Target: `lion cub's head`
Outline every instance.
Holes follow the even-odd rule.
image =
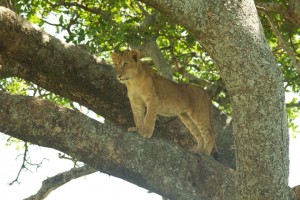
[[[139,70],[139,65],[141,65],[140,56],[140,52],[137,50],[132,50],[130,51],[126,51],[122,54],[114,52],[111,55],[111,57],[113,61],[117,75],[117,79],[122,83],[126,83],[125,82],[138,76]]]

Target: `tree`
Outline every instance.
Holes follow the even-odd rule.
[[[21,2],[17,1],[11,6],[21,13],[26,13],[27,18],[42,25],[50,11],[60,13],[59,22],[56,26],[58,30],[64,29],[68,31],[67,41],[78,45],[85,42],[92,53],[96,53],[129,46],[142,49],[142,53],[151,57],[155,65],[163,75],[170,78],[173,73],[178,81],[186,81],[195,82],[207,88],[221,108],[228,112],[232,109],[233,127],[228,123],[228,118],[215,109],[214,120],[220,154],[218,162],[208,157],[194,155],[184,150],[194,143],[187,131],[177,119],[158,119],[156,126],[155,138],[147,140],[123,130],[132,124],[132,116],[124,87],[115,80],[113,70],[109,65],[98,60],[85,49],[71,45],[67,45],[37,29],[8,9],[1,7],[0,32],[1,78],[14,77],[22,78],[63,97],[79,103],[96,112],[105,118],[105,123],[101,124],[77,112],[40,99],[1,92],[0,99],[0,131],[4,133],[38,145],[50,147],[64,152],[98,170],[127,180],[171,199],[244,199],[284,199],[293,198],[293,193],[288,187],[288,124],[286,118],[284,96],[284,81],[295,91],[299,91],[299,82],[292,77],[297,77],[298,55],[296,50],[299,45],[296,35],[299,34],[299,18],[298,1],[289,4],[287,13],[271,13],[278,10],[263,2],[257,3],[258,10],[262,10],[262,24],[268,22],[271,28],[266,33],[268,39],[275,47],[279,43],[284,46],[276,58],[282,66],[285,79],[269,47],[253,1],[210,2],[206,1],[168,1],[142,0],[146,5],[133,1],[97,3],[92,1],[78,3],[70,1],[51,1],[43,2],[35,1]],[[288,23],[289,28],[282,26],[279,32],[273,17],[279,22]],[[236,170],[231,146],[233,145],[232,132],[234,136],[236,157]],[[289,37],[290,44],[286,43],[283,36]],[[216,69],[212,59],[218,68],[220,76],[215,73]],[[41,20],[36,17],[35,12],[41,13]],[[295,68],[286,68],[293,61]],[[198,68],[202,63],[204,67],[203,72]],[[167,56],[173,59],[167,61]]]

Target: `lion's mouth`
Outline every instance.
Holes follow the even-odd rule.
[[[129,78],[119,78],[117,79],[121,82],[125,82],[129,80]]]

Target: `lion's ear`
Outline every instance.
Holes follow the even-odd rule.
[[[131,54],[132,59],[134,59],[136,63],[140,58],[140,52],[138,50],[134,49],[130,51],[130,56]]]
[[[115,52],[114,51],[111,55],[112,60],[115,65],[117,65],[119,62],[121,58],[120,54]]]

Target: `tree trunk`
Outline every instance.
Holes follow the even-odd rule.
[[[141,0],[156,8],[172,20],[181,25],[191,32],[207,50],[218,66],[231,98],[233,110],[233,124],[236,148],[237,166],[236,186],[238,199],[287,199],[289,195],[288,184],[288,130],[284,103],[284,88],[281,71],[274,59],[266,40],[255,8],[254,1],[250,0],[240,1],[208,1],[148,0]]]

